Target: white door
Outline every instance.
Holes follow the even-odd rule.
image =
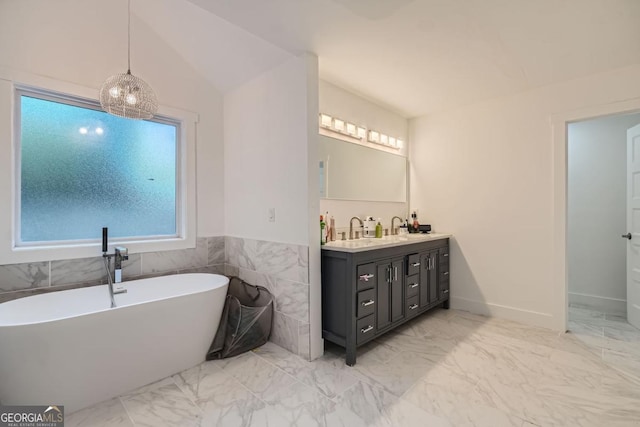
[[[629,323],[640,329],[640,125],[631,128],[627,130],[627,232],[630,234],[622,236],[629,239],[627,250],[627,318]]]

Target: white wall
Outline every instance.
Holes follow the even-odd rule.
[[[308,158],[309,154],[308,117],[308,61],[317,59],[304,55],[290,60],[226,94],[224,99],[225,143],[225,225],[226,235],[275,242],[309,245],[309,194]],[[275,208],[275,222],[268,222],[268,208]]]
[[[404,147],[394,154],[407,155],[409,143],[408,138],[408,120],[400,115],[321,79],[319,86],[319,104],[320,112],[349,121],[367,128],[379,131],[404,140]],[[349,226],[349,219],[354,216],[362,218],[370,215],[382,219],[385,226],[390,227],[391,218],[396,215],[405,218],[408,210],[407,203],[378,202],[320,199],[320,211],[323,213],[327,211],[335,218],[336,228],[344,228]],[[375,148],[375,144],[371,144],[364,142],[363,145],[371,146]],[[336,135],[326,134],[332,137],[337,137]]]
[[[453,232],[451,267],[453,307],[457,307],[559,329],[564,323],[561,306],[555,303],[556,294],[565,291],[555,288],[556,259],[563,259],[561,254],[555,254],[554,224],[554,143],[551,125],[553,116],[575,110],[640,97],[640,66],[633,66],[478,104],[410,120],[411,206],[421,209],[421,216],[430,221],[437,230]]]
[[[599,311],[613,313],[626,313],[626,255],[627,241],[619,237],[626,232],[626,188],[627,129],[640,123],[640,114],[626,114],[599,118],[570,124],[568,128],[568,234],[567,238],[568,252],[567,266],[568,270],[569,302],[590,306]]]
[[[23,0],[0,2],[0,67],[53,79],[95,89],[95,99],[103,81],[113,74],[126,71],[127,40],[126,35],[126,5],[116,8],[109,2],[94,0],[62,0],[56,1]],[[198,236],[222,235],[224,231],[223,186],[222,95],[193,69],[134,13],[132,19],[132,72],[147,81],[156,91],[160,104],[198,113],[197,138]]]

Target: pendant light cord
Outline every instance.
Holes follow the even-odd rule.
[[[130,74],[130,60],[131,44],[130,40],[131,26],[131,0],[128,0],[128,74]]]

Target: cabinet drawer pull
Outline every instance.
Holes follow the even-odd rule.
[[[367,282],[370,279],[374,277],[374,274],[364,274],[359,276],[359,280]]]
[[[413,283],[415,284],[410,284],[409,287],[413,289],[414,288],[418,287],[420,285],[417,283]]]
[[[363,334],[367,333],[374,329],[372,325],[368,325],[366,328],[362,328],[361,331],[362,335]]]
[[[420,262],[416,262],[411,264],[412,267],[416,267],[420,266]]]
[[[409,307],[410,310],[416,310],[414,309],[418,308],[418,304],[413,304],[410,306]]]
[[[445,257],[449,257],[449,253],[444,253],[443,256]]]
[[[443,276],[444,274],[445,276],[450,274],[448,273],[450,272],[443,272]]]
[[[370,299],[370,300],[362,302],[361,305],[364,307],[369,306],[375,303],[375,301]]]
[[[443,290],[444,295],[445,294],[449,293],[449,289],[444,289],[446,290]]]

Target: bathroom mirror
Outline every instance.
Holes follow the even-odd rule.
[[[323,135],[319,135],[319,165],[320,197],[330,199],[371,201],[388,202],[406,202],[407,196],[407,161],[405,157],[360,145],[328,137]]]

